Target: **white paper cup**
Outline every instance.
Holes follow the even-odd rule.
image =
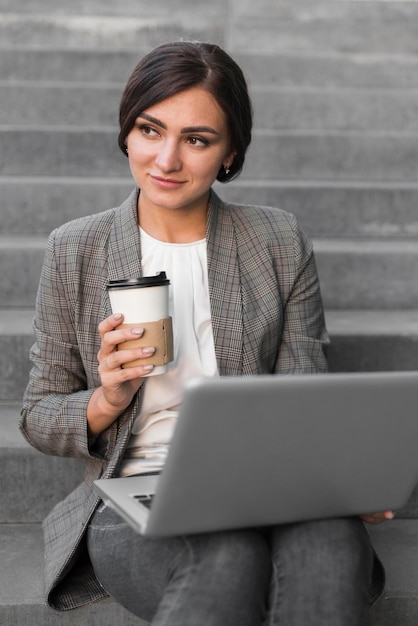
[[[121,313],[125,316],[122,326],[139,327],[149,322],[157,322],[161,320],[169,319],[169,282],[164,271],[154,276],[142,277],[110,281],[107,287],[113,313]],[[146,329],[143,338],[123,343],[124,348],[130,348],[139,345],[155,345],[146,343],[146,335]],[[149,376],[165,373],[168,368],[168,363],[155,366]],[[172,335],[170,334],[161,339],[161,345],[168,340],[171,344],[168,348],[172,352]],[[133,367],[137,362],[124,364],[124,367]],[[153,364],[153,357],[149,357],[145,362]],[[161,350],[157,349],[155,356]]]

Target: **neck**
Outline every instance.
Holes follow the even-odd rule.
[[[161,241],[169,243],[191,243],[205,238],[206,232],[207,205],[199,209],[161,209],[155,208],[148,210],[138,202],[138,221],[142,229],[152,237]]]

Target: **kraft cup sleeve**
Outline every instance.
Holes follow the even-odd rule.
[[[140,365],[144,365],[151,364],[155,366],[159,366],[164,365],[173,360],[174,356],[173,351],[173,341],[172,318],[168,317],[154,322],[131,324],[121,324],[117,329],[130,328],[144,328],[144,333],[140,338],[126,341],[118,345],[118,349],[129,349],[141,347],[155,346],[155,351],[153,355],[127,363],[123,364],[122,368],[133,367]]]

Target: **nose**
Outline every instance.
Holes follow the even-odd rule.
[[[164,172],[177,171],[181,170],[181,160],[178,146],[176,141],[168,138],[160,143],[158,152],[157,153],[155,161],[158,167]]]

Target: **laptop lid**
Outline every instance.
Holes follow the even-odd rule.
[[[151,510],[141,524],[126,513],[126,502],[141,491],[142,476],[96,482],[96,489],[106,490],[110,487],[121,494],[118,501],[106,494],[140,532],[153,535],[171,535],[266,525],[395,509],[405,504],[418,479],[418,373],[412,372],[321,374],[316,375],[201,378],[190,381],[186,387],[177,424],[164,470],[159,478]]]

